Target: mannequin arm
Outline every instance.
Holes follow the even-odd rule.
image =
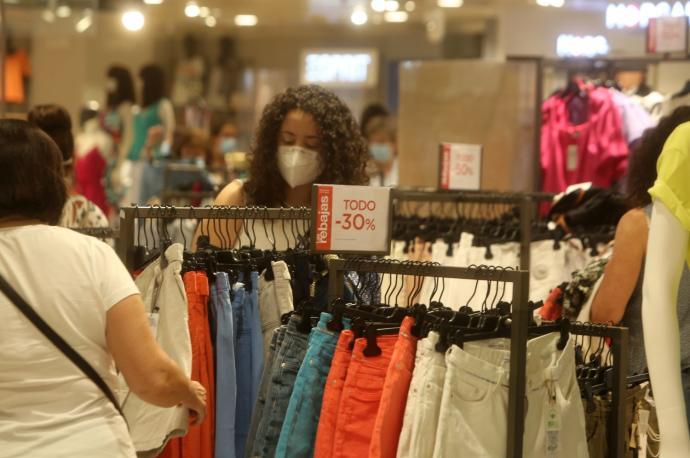
[[[163,99],[159,106],[159,115],[163,123],[163,127],[164,131],[163,136],[163,142],[167,142],[171,148],[173,143],[174,137],[175,123],[175,117],[174,108],[171,102],[167,99]]]
[[[125,160],[129,153],[132,145],[133,133],[133,118],[132,107],[129,101],[121,104],[118,109],[118,113],[121,120],[123,129],[121,142],[119,146],[119,165]]]
[[[677,293],[687,251],[689,234],[681,224],[661,201],[655,199],[649,234],[643,289],[642,315],[646,355],[656,404],[661,436],[661,456],[665,458],[687,457],[690,450],[690,438],[685,410],[685,403],[680,372],[680,341],[677,314]]]

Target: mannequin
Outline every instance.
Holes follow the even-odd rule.
[[[680,365],[680,338],[676,301],[683,264],[688,258],[688,242],[690,235],[690,186],[686,183],[690,170],[690,122],[678,126],[667,140],[657,164],[658,174],[656,183],[650,190],[654,202],[649,233],[643,290],[642,316],[648,367],[656,404],[661,436],[660,456],[666,458],[687,457],[690,452],[690,437]]]
[[[661,435],[661,454],[664,458],[687,457],[690,450],[690,436],[686,415],[685,402],[680,374],[679,334],[675,299],[688,245],[689,232],[661,201],[655,200],[652,213],[645,269],[642,314],[648,365],[656,403]]]
[[[195,103],[199,101],[204,97],[206,90],[207,64],[206,60],[199,50],[199,44],[197,39],[191,35],[186,35],[183,40],[184,56],[178,63],[176,67],[172,100],[175,105],[179,107],[183,107],[191,103]]]

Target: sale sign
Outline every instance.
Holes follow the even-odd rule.
[[[650,19],[647,31],[647,51],[650,53],[686,53],[688,48],[688,19],[684,16],[682,17],[662,17]]]
[[[481,180],[482,146],[471,144],[442,143],[440,147],[440,177],[439,188],[449,190],[479,190],[481,187]]]
[[[391,187],[376,187],[315,184],[312,193],[312,250],[319,253],[334,253],[389,254],[391,231]]]

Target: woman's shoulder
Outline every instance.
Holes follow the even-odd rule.
[[[646,243],[648,232],[648,216],[643,208],[634,208],[625,213],[618,223],[616,230],[616,244],[622,243],[635,243],[639,241],[643,241]]]
[[[213,205],[236,206],[246,206],[247,202],[246,194],[243,180],[234,180],[223,188],[223,189],[217,196]]]

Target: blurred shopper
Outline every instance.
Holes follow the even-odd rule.
[[[62,155],[63,163],[63,176],[69,191],[69,195],[64,207],[59,223],[60,226],[74,228],[85,228],[108,227],[108,220],[103,211],[95,204],[75,191],[74,174],[74,142],[71,119],[68,113],[63,107],[51,104],[35,106],[28,114],[28,121],[43,130],[57,145]]]
[[[173,105],[168,98],[164,73],[161,67],[154,65],[147,65],[142,68],[139,75],[142,81],[142,89],[141,110],[134,116],[133,127],[133,139],[128,155],[128,160],[132,162],[132,184],[126,198],[126,203],[136,202],[144,203],[159,193],[163,187],[163,167],[157,161],[163,161],[170,157],[175,125],[175,118]]]
[[[118,387],[116,368],[122,373],[131,391],[148,403],[163,407],[183,405],[196,414],[195,425],[203,421],[206,410],[206,391],[202,386],[189,380],[156,342],[137,286],[112,249],[98,239],[55,226],[69,197],[63,175],[65,156],[50,138],[32,124],[17,120],[1,120],[0,126],[0,276],[29,307],[86,362],[97,375],[88,376],[19,311],[17,302],[0,293],[0,454],[5,458],[44,458],[51,457],[92,458],[135,458],[136,454],[125,421],[118,412],[113,393]],[[44,118],[61,118],[60,109],[38,107],[32,111],[35,119],[38,112]]]
[[[372,118],[385,117],[389,117],[390,113],[386,107],[381,104],[377,103],[373,103],[366,106],[362,113],[360,120],[360,126],[362,135],[366,137],[366,129],[369,123]]]
[[[399,179],[396,138],[397,133],[394,118],[383,116],[378,116],[369,119],[365,130],[365,137],[367,141],[369,153],[373,167],[369,168],[370,178],[370,185],[375,186],[397,186]]]
[[[238,142],[238,129],[232,117],[228,115],[219,115],[212,121],[211,132],[214,162],[213,163],[214,170],[222,169],[227,171],[228,181],[247,178],[248,174],[249,163],[246,151],[241,151]]]
[[[129,163],[123,168],[132,143],[133,129],[133,107],[135,103],[135,94],[133,78],[129,70],[122,66],[114,65],[108,68],[106,86],[106,104],[101,123],[103,128],[112,138],[115,157],[110,159],[107,165],[105,186],[109,204],[116,207],[124,196],[125,189],[131,186]]]

